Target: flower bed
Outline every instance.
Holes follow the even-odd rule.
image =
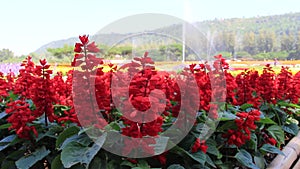
[[[22,64],[18,77],[11,73],[5,76],[0,73],[0,109],[0,163],[2,169],[11,168],[133,168],[250,168],[266,168],[274,158],[276,154],[283,154],[281,150],[289,139],[298,134],[300,86],[300,72],[294,74],[286,67],[282,67],[281,72],[276,74],[270,65],[266,65],[261,75],[255,70],[246,70],[234,76],[228,72],[229,66],[221,55],[215,56],[214,63],[193,64],[179,72],[166,72],[156,70],[154,63],[146,52],[143,57],[137,58],[119,68],[113,64],[108,64],[107,71],[103,71],[103,60],[94,56],[99,50],[95,44],[89,42],[88,36],[80,36],[80,42],[75,44],[75,55],[72,65],[74,69],[68,72],[65,81],[61,73],[53,75],[46,60],[40,60],[40,64],[34,64],[29,56]]]

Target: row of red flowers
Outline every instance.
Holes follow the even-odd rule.
[[[203,123],[203,118],[214,120],[221,120],[221,124],[233,119],[232,128],[227,128],[219,133],[216,137],[220,136],[224,145],[240,147],[245,146],[253,137],[253,133],[261,134],[260,145],[267,144],[281,146],[283,141],[266,130],[273,121],[260,126],[262,130],[257,131],[259,121],[267,116],[273,119],[269,108],[262,114],[261,108],[267,105],[277,105],[283,102],[291,104],[299,104],[300,92],[300,72],[293,75],[287,67],[282,67],[281,72],[276,75],[270,65],[266,65],[261,75],[255,70],[246,70],[234,77],[229,71],[229,66],[220,55],[215,56],[215,60],[211,66],[207,63],[193,64],[176,74],[169,73],[156,70],[153,62],[146,51],[144,57],[136,58],[130,63],[124,65],[118,69],[117,65],[109,64],[110,71],[103,72],[103,61],[94,54],[100,51],[94,42],[90,43],[87,35],[79,36],[80,42],[75,45],[74,53],[76,52],[72,65],[75,69],[67,73],[66,80],[61,73],[53,75],[49,64],[44,60],[40,60],[40,65],[35,65],[29,56],[22,64],[22,68],[17,76],[10,72],[5,76],[0,72],[0,101],[5,104],[5,111],[9,116],[6,121],[11,124],[9,130],[15,131],[19,138],[34,141],[40,136],[33,122],[43,116],[47,127],[48,123],[55,123],[61,126],[68,126],[72,124],[86,127],[90,125],[103,130],[110,123],[122,122],[119,129],[122,134],[134,138],[141,138],[145,136],[157,136],[166,129],[164,124],[173,124],[172,120],[177,119],[182,108],[187,115],[187,121],[191,121],[191,117],[196,119],[194,126]],[[201,152],[206,153],[209,147],[204,139],[195,137],[188,147],[191,153]],[[129,155],[136,145],[124,139],[122,152],[124,156]],[[166,165],[168,151],[155,157],[162,165]],[[154,150],[147,144],[138,145],[149,154],[154,154]],[[283,108],[287,113],[286,117],[293,116],[293,110],[286,106]],[[235,117],[224,119],[224,112],[231,112]],[[184,86],[179,86],[176,78],[184,79]],[[190,96],[190,100],[182,100],[182,92]],[[251,109],[232,109],[249,104]],[[197,88],[192,88],[190,80],[196,80]],[[198,114],[195,118],[192,112],[196,106]],[[218,103],[224,103],[224,108],[220,107]],[[113,79],[118,81],[118,85],[114,83]],[[276,123],[284,123],[277,119]],[[154,144],[155,140],[147,140]],[[17,98],[9,97],[16,94]],[[197,99],[200,102],[194,103]],[[101,112],[101,116],[96,115]],[[128,159],[134,163],[133,159]]]

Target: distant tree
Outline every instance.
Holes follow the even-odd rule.
[[[259,30],[258,36],[257,39],[257,48],[259,53],[266,53],[267,40],[266,38],[267,34],[266,36],[266,31],[264,30]]]
[[[235,42],[236,44],[235,39],[236,41],[235,33],[233,32],[228,32],[226,33],[225,34],[225,40],[224,38],[225,42],[226,50],[227,51],[231,53],[231,56],[234,56],[235,50]]]
[[[296,48],[297,52],[300,52],[300,31],[298,31],[297,34],[296,40],[297,38],[296,44]]]
[[[294,37],[291,33],[287,34],[288,33],[283,33],[282,37],[281,38],[281,50],[285,51],[289,51],[288,52],[293,50],[295,47],[296,42]]]
[[[287,58],[289,60],[300,60],[300,51],[293,51],[295,52],[290,52]]]
[[[74,48],[73,46],[70,46],[66,44],[61,48],[48,48],[47,51],[51,53],[51,54],[59,59],[61,59],[65,57],[67,57],[71,59],[73,57],[74,51],[73,52]]]
[[[271,31],[266,31],[265,42],[264,47],[266,52],[273,52],[276,45],[276,36],[275,32],[270,30]]]
[[[105,57],[108,58],[113,58],[117,55],[119,55],[123,57],[124,58],[131,59],[132,55],[132,51],[133,47],[130,45],[123,45],[121,46],[116,46],[109,48],[107,48],[105,52],[103,53],[105,53]]]
[[[256,40],[255,33],[251,31],[250,32],[246,32],[244,35],[243,40],[243,49],[250,54],[253,55],[257,53],[256,48],[257,44],[256,46]]]
[[[3,48],[4,49],[0,50],[0,62],[2,62],[6,60],[10,59],[14,57],[14,54],[11,50]]]
[[[173,44],[161,46],[159,49],[159,50],[161,54],[161,55],[165,56],[165,60],[168,61],[177,61],[182,60],[182,53],[183,47],[182,49],[182,44],[177,43],[173,43]]]

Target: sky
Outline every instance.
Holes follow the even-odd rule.
[[[93,35],[100,30],[114,22],[125,17],[138,14],[149,13],[167,14],[191,22],[207,20],[218,19],[250,17],[283,14],[293,12],[300,12],[300,0],[105,0],[13,0],[0,0],[0,49],[7,48],[14,52],[15,55],[28,54],[34,51],[43,45],[52,41],[74,37],[85,34]]]

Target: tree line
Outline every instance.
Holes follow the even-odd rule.
[[[287,30],[277,35],[275,31],[269,30],[260,30],[256,32],[252,31],[246,32],[241,35],[240,36],[237,32],[227,31],[220,32],[213,35],[213,43],[216,51],[224,53],[226,57],[230,58],[247,59],[261,60],[266,59],[274,59],[276,58],[280,60],[300,60],[300,30],[294,32]]]

